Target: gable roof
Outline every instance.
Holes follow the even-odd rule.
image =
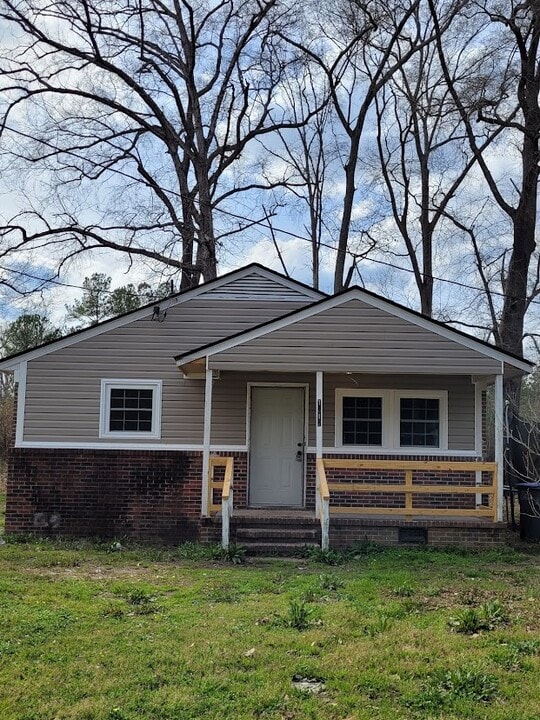
[[[306,307],[291,312],[277,319],[266,322],[248,330],[238,333],[220,341],[207,344],[193,351],[176,356],[177,365],[183,365],[206,356],[211,356],[240,346],[315,316],[332,308],[342,306],[351,301],[358,300],[373,308],[380,310],[430,332],[440,337],[463,346],[493,360],[507,363],[524,372],[530,372],[535,365],[521,357],[500,349],[485,341],[477,339],[459,330],[450,327],[441,322],[428,317],[384,298],[372,292],[355,286],[336,295],[324,298]]]
[[[253,292],[257,292],[257,299],[278,300],[271,286],[280,286],[287,291],[283,299],[304,298],[311,303],[327,296],[323,292],[315,290],[302,282],[286,277],[257,263],[253,263],[245,267],[232,271],[200,285],[171,295],[163,299],[149,303],[143,307],[103,321],[90,327],[76,330],[61,338],[44,343],[31,349],[14,354],[0,360],[0,370],[13,370],[20,362],[34,359],[89,338],[152,315],[156,306],[166,305],[167,309],[200,296],[208,295],[212,300],[226,298],[240,300],[253,300]],[[260,285],[264,286],[262,293],[255,291]]]

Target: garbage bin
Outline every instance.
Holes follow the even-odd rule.
[[[533,483],[520,483],[516,485],[518,493],[520,508],[520,535],[522,539],[529,540],[540,540],[540,481]]]

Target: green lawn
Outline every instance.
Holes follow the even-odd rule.
[[[535,555],[510,551],[474,555],[408,550],[379,551],[369,547],[343,565],[332,567],[311,560],[251,562],[239,566],[196,558],[196,548],[180,550],[125,549],[114,553],[106,544],[47,542],[13,543],[0,546],[0,719],[5,720],[160,720],[214,718],[270,718],[284,720],[312,718],[383,719],[440,718],[538,720],[540,704],[540,559]],[[326,687],[321,694],[309,695],[291,686],[294,675],[323,680]],[[480,619],[488,627],[472,635],[461,632],[473,618]]]

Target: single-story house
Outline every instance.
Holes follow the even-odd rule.
[[[6,531],[128,537],[169,542],[191,539],[233,541],[271,549],[309,543],[341,548],[355,541],[489,545],[503,540],[503,378],[530,372],[532,363],[356,286],[331,297],[263,267],[254,264],[153,304],[1,361],[0,370],[14,372],[17,394],[14,446],[9,457]],[[486,457],[485,392],[489,384],[495,387],[495,458]]]

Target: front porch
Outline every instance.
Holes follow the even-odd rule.
[[[299,554],[307,548],[319,545],[323,548],[345,549],[356,543],[373,542],[381,544],[428,545],[436,547],[455,546],[485,548],[503,544],[506,539],[506,526],[497,520],[498,477],[497,464],[478,461],[381,460],[330,458],[313,458],[315,473],[314,483],[308,483],[308,492],[314,490],[314,507],[308,509],[264,508],[234,508],[234,457],[214,457],[209,458],[209,491],[208,506],[216,540],[221,529],[221,542],[225,548],[232,542],[242,544],[252,553]]]

